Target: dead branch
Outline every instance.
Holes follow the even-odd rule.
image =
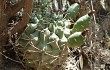
[[[20,32],[24,27],[26,27],[27,24],[29,20],[29,14],[31,13],[32,9],[32,1],[34,0],[23,0],[17,4],[16,5],[11,7],[11,6],[6,9],[7,10],[4,10],[8,12],[4,14],[6,15],[0,15],[1,16],[0,21],[1,21],[0,24],[0,34],[1,32],[0,37],[0,45],[1,43],[2,42],[4,41],[7,40],[8,36],[8,31],[9,29],[11,32],[12,35],[16,33],[16,32]],[[8,21],[10,18],[11,17],[18,12],[21,8],[24,8],[24,13],[22,19],[23,20],[16,25],[10,30],[10,29],[8,27]],[[11,12],[11,13],[10,14],[10,12]]]
[[[21,7],[22,9],[26,0],[21,0],[20,2],[12,6],[8,6],[5,11],[9,18],[13,16],[19,11],[20,11]]]

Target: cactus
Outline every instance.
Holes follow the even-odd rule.
[[[79,32],[83,31],[89,26],[90,16],[87,14],[83,16],[78,19],[75,23],[72,29],[72,32]]]
[[[84,43],[85,39],[85,38],[82,34],[83,31],[88,27],[90,19],[89,15],[85,15],[78,19],[75,23],[72,29],[70,29],[70,25],[73,24],[68,18],[74,19],[76,19],[76,17],[79,12],[79,6],[76,2],[75,4],[71,5],[67,11],[70,14],[67,14],[67,18],[59,17],[61,18],[57,17],[63,14],[62,13],[54,15],[54,18],[52,14],[43,15],[48,11],[45,11],[50,9],[44,8],[45,9],[40,8],[41,10],[37,12],[40,14],[38,14],[34,12],[31,14],[35,14],[33,18],[34,19],[30,18],[30,22],[25,30],[22,34],[18,42],[21,47],[23,50],[19,50],[24,53],[23,57],[25,61],[26,65],[30,66],[28,67],[32,67],[36,70],[38,70],[39,66],[41,66],[41,68],[47,68],[47,70],[49,70],[58,65],[61,65],[63,61],[65,61],[66,58],[69,52],[68,49],[68,47],[79,47]],[[47,2],[49,0],[46,0],[46,4]],[[49,5],[50,7],[50,4]]]
[[[72,4],[70,7],[69,7],[67,11],[67,15],[66,18],[70,19],[68,18],[73,19],[75,20],[78,15],[79,11],[79,4],[77,3]]]
[[[68,43],[67,41],[68,45],[68,46],[73,47],[77,47],[81,46],[84,42],[84,38],[82,34],[82,32],[76,32],[74,33],[68,37]]]

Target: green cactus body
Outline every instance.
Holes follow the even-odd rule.
[[[79,12],[79,4],[77,3],[75,3],[73,4],[69,7],[67,11],[67,15],[66,18],[69,19],[69,18],[74,20],[74,18],[75,20]]]
[[[61,20],[62,21],[58,21],[57,24],[59,26],[64,27],[65,25],[63,21]]]
[[[64,33],[64,29],[60,26],[57,26],[56,32],[55,30],[56,36],[57,34],[60,39],[62,38]]]
[[[30,61],[28,62],[32,62],[30,60],[37,60],[35,59],[39,60],[37,59],[42,57],[38,56],[34,56],[39,54],[39,52],[36,52],[39,50],[35,49],[35,47],[30,44],[29,43],[26,47],[24,53],[25,51],[25,56],[24,54],[25,59],[27,59]],[[30,56],[31,56],[31,57],[30,58]]]
[[[89,25],[90,17],[87,13],[87,15],[85,15],[79,18],[75,23],[72,29],[73,34],[75,32],[79,32],[84,31]]]
[[[47,29],[43,29],[40,33],[40,43],[38,44],[38,48],[42,50],[46,50],[44,51],[49,50],[50,50],[50,45],[48,48],[47,46],[47,42],[49,34],[50,36],[50,31]]]
[[[55,25],[51,24],[50,23],[49,30],[51,32],[55,32],[55,28],[56,29]]]
[[[71,34],[71,30],[69,28],[65,28],[64,30],[64,34],[66,37],[67,39]]]
[[[42,4],[44,4],[44,6],[49,2],[51,1],[49,0],[41,0]]]
[[[37,24],[28,24],[28,26],[25,31],[27,35],[33,33],[37,27]]]
[[[53,61],[58,57],[58,53],[59,55],[61,51],[57,50],[51,50],[53,51],[48,51],[46,52],[50,55],[44,54],[43,53],[42,59],[45,63],[44,66],[48,64],[49,66],[51,63],[55,63],[51,61]]]
[[[22,33],[21,37],[19,38],[22,39],[26,40],[30,38],[30,35],[25,34],[27,33]]]
[[[22,51],[26,54],[24,55],[23,55],[26,65],[30,67],[35,67],[36,69],[36,64],[37,66],[42,57],[39,51],[30,45],[28,45],[25,50],[26,51]]]
[[[29,35],[27,35],[24,33],[23,32],[19,40],[19,45],[23,47],[25,47],[29,41],[30,40],[29,37],[30,39]]]
[[[30,34],[31,40],[32,43],[36,46],[38,44],[39,40],[39,32],[35,32],[32,34]]]
[[[30,40],[21,39],[19,40],[19,44],[21,47],[25,47],[29,41]]]
[[[85,39],[86,38],[82,36],[82,32],[87,28],[89,24],[90,18],[88,15],[83,16],[76,21],[72,29],[70,29],[70,27],[72,23],[70,20],[71,19],[75,20],[79,12],[79,4],[75,3],[68,8],[67,11],[67,15],[62,14],[66,12],[63,12],[63,11],[59,13],[58,8],[59,8],[58,5],[57,0],[54,0],[53,3],[51,2],[51,0],[39,0],[41,1],[38,6],[40,5],[39,11],[34,12],[31,16],[33,17],[31,19],[30,17],[30,22],[25,30],[22,34],[18,42],[20,47],[20,51],[23,53],[22,55],[25,62],[27,66],[32,67],[36,70],[38,70],[39,65],[41,69],[41,70],[45,70],[41,68],[47,68],[47,70],[52,70],[52,67],[54,67],[60,64],[65,61],[66,58],[69,53],[68,49],[70,49],[67,47],[79,47],[84,43]],[[54,9],[49,10],[49,7],[52,8],[51,6],[55,1],[55,8],[57,12],[53,11],[52,10]],[[62,8],[66,10],[66,7],[62,6],[64,7]],[[64,2],[66,5],[66,0],[65,1],[61,1]],[[48,4],[46,3],[49,3],[49,5]],[[47,6],[45,5],[47,4]],[[65,17],[66,15],[66,19]],[[37,5],[36,6],[37,8]],[[46,6],[46,9],[45,7]],[[51,11],[53,12],[50,12]]]
[[[58,47],[58,43],[57,42],[59,41],[59,37],[54,33],[49,37],[49,43],[53,48],[57,49]]]
[[[72,23],[71,24],[70,20],[64,20],[65,28],[70,28],[70,26]]]
[[[60,39],[58,43],[61,49],[65,48],[63,47],[67,45],[67,37],[66,39],[65,35],[63,35],[62,39]]]
[[[31,23],[35,24],[39,22],[38,17],[36,17],[36,13],[34,12],[31,13],[31,19],[30,17],[29,23]],[[34,5],[37,3],[33,4]]]
[[[68,37],[68,42],[67,43],[69,47],[79,47],[83,44],[85,39],[82,35],[82,32],[76,32],[74,33]]]

